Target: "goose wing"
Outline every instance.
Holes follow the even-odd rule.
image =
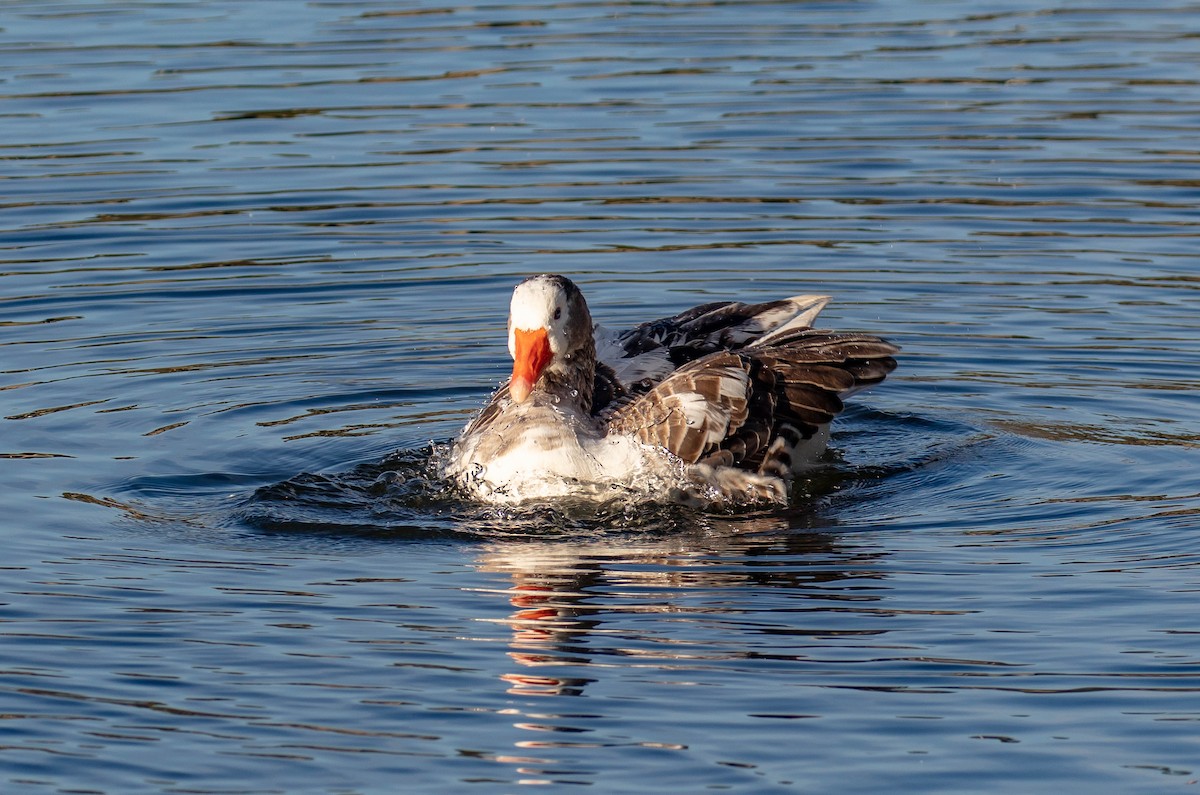
[[[755,468],[761,465],[773,440],[788,426],[799,439],[811,438],[821,426],[828,424],[843,408],[842,397],[882,380],[895,366],[896,346],[873,336],[795,328],[773,337],[769,345],[751,345],[735,351],[721,350],[689,361],[642,394],[632,394],[615,401],[602,413],[609,434],[627,435],[644,443],[664,448],[686,462]]]
[[[613,377],[630,392],[645,392],[684,365],[714,352],[740,349],[766,340],[782,332],[810,327],[818,314],[830,299],[826,296],[805,295],[754,304],[731,301],[705,303],[673,316],[643,323],[625,331],[613,332],[598,326],[596,330],[597,356],[609,369]]]

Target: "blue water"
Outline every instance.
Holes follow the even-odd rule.
[[[4,2],[0,16],[0,502],[6,510],[0,571],[0,789],[6,792],[184,793],[601,792],[1190,793],[1200,781],[1200,265],[1197,4],[798,2],[503,2],[461,7],[409,2],[61,2]],[[838,420],[828,466],[798,484],[794,507],[727,515],[623,505],[492,509],[455,500],[428,465],[507,373],[503,318],[511,285],[536,271],[570,274],[606,325],[632,324],[714,299],[833,294],[825,325],[880,334],[904,346],[900,369]]]

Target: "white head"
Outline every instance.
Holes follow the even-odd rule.
[[[583,344],[583,335],[590,337],[592,332],[590,314],[580,291],[574,283],[562,276],[545,274],[528,278],[516,286],[512,296],[508,329],[508,346],[515,363],[510,384],[510,395],[518,402],[523,402],[546,370],[562,366],[569,355]]]

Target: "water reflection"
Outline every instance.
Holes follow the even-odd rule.
[[[469,783],[562,782],[607,791],[913,791],[1054,789],[1148,791],[1195,768],[1197,448],[1196,105],[1194,6],[939,3],[629,2],[397,6],[397,2],[135,3],[4,3],[4,252],[0,269],[0,464],[7,517],[3,631],[6,784],[65,791],[378,791],[463,792]],[[834,438],[843,461],[802,499],[815,513],[732,521],[668,511],[494,513],[453,504],[424,473],[421,445],[453,436],[503,374],[503,295],[529,271],[576,273],[606,321],[634,322],[708,300],[833,291],[832,319],[897,338],[909,354],[901,377],[851,410]],[[419,454],[338,474],[399,449]]]
[[[497,667],[500,686],[516,703],[506,711],[519,735],[513,744],[518,751],[567,756],[585,747],[632,746],[680,752],[687,748],[661,733],[641,737],[607,732],[613,680],[631,676],[689,680],[767,659],[802,666],[812,662],[814,651],[848,635],[881,636],[884,630],[857,628],[852,613],[876,613],[885,592],[878,563],[883,554],[825,532],[796,530],[784,514],[746,517],[702,517],[701,526],[684,536],[631,540],[493,542],[485,545],[474,564],[481,573],[503,575],[511,584],[493,595],[507,600],[511,612],[500,621],[512,629],[505,653],[511,664]],[[519,754],[494,756],[496,761],[514,764],[526,783],[564,782],[563,769],[571,759],[533,758]],[[571,704],[593,686],[601,688],[593,699]]]

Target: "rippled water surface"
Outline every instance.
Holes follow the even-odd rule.
[[[526,785],[595,792],[1193,792],[1200,783],[1200,142],[1200,5],[1165,3],[638,2],[156,2],[0,3],[0,494],[6,512],[0,578],[0,790],[49,793],[514,792]],[[900,369],[838,420],[828,466],[799,484],[793,509],[722,516],[670,508],[557,504],[499,511],[455,501],[428,465],[505,374],[504,316],[510,286],[526,273],[569,273],[607,324],[634,323],[714,299],[832,293],[824,324],[879,333],[904,346]]]

